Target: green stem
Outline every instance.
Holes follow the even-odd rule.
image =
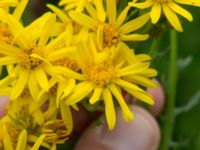
[[[177,33],[175,30],[171,30],[173,31],[170,31],[170,44],[171,48],[170,55],[169,72],[169,91],[167,104],[166,109],[166,119],[163,125],[162,132],[162,138],[160,148],[160,150],[167,150],[169,149],[169,145],[172,137],[174,120],[174,110],[176,97],[176,93],[177,75],[177,53],[178,49],[177,42]]]

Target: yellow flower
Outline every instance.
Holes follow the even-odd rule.
[[[0,45],[0,53],[5,55],[0,59],[0,65],[14,65],[12,72],[17,76],[16,80],[12,82],[12,91],[10,96],[12,100],[16,99],[22,92],[27,85],[30,92],[34,99],[36,99],[39,92],[40,88],[46,91],[50,90],[49,89],[48,80],[48,76],[51,76],[56,73],[51,69],[52,65],[53,64],[49,63],[55,61],[64,57],[66,52],[71,51],[76,47],[62,48],[57,48],[59,44],[63,42],[65,36],[61,35],[57,38],[52,40],[49,42],[51,35],[51,29],[55,22],[55,15],[50,13],[45,14],[34,22],[25,28],[11,16],[2,11],[2,15],[6,16],[8,25],[9,25],[13,34],[15,38],[15,45],[3,44]],[[65,32],[62,34],[66,34],[69,32]]]
[[[133,114],[132,114],[122,96],[121,90],[125,90],[135,97],[147,103],[152,105],[154,102],[151,96],[144,90],[137,85],[141,85],[147,87],[156,87],[155,83],[148,78],[157,74],[154,69],[149,68],[150,63],[148,59],[149,57],[145,55],[130,55],[131,59],[130,64],[123,60],[122,53],[123,55],[123,48],[120,46],[112,47],[112,53],[108,55],[104,52],[99,53],[95,44],[93,40],[90,40],[89,45],[87,42],[87,47],[84,43],[83,45],[80,44],[79,50],[77,54],[77,61],[81,69],[82,79],[79,79],[78,84],[74,88],[72,94],[66,97],[65,100],[67,105],[71,105],[75,104],[85,98],[89,97],[89,103],[93,104],[100,100],[103,100],[105,104],[105,111],[108,124],[109,128],[112,129],[114,128],[116,120],[115,112],[113,100],[113,96],[115,97],[121,107],[123,116],[124,116],[125,120],[133,120]],[[60,72],[67,76],[68,71],[63,68],[60,68]]]
[[[89,3],[87,2],[91,3],[94,1],[92,0],[60,0],[59,5],[60,6],[64,6],[64,8],[66,11],[74,9],[77,11],[82,11],[83,10],[85,5],[87,4],[85,3]]]
[[[35,124],[33,119],[31,115],[29,113],[27,108],[28,108],[26,104],[20,104],[21,108],[15,108],[20,105],[17,103],[9,102],[13,104],[8,104],[12,106],[7,106],[15,109],[9,109],[8,111],[8,115],[4,116],[0,121],[0,132],[2,136],[1,143],[2,148],[6,150],[28,150],[26,149],[38,150],[41,145],[43,145],[48,148],[50,146],[46,144],[43,141],[45,137],[42,133],[41,136],[40,136],[34,139],[34,135],[31,135],[36,128],[35,127],[36,124]],[[21,99],[20,102],[22,102]]]
[[[17,6],[14,10],[12,14],[11,15],[18,20],[20,20],[26,6],[28,2],[28,0],[22,0],[19,4],[17,3],[19,2],[15,0],[0,0],[0,9],[2,5],[3,7],[4,5],[5,10],[9,13],[9,9],[6,8],[6,7],[11,5],[12,6],[16,6],[16,3],[17,5],[18,4]],[[1,16],[0,23],[0,43],[14,44],[13,43],[14,36],[11,31],[11,30],[6,22],[3,21],[5,21],[4,17],[6,16]],[[1,75],[2,67],[2,66],[0,66],[0,73]],[[0,56],[1,58],[1,54]]]
[[[151,19],[153,24],[156,24],[159,20],[161,16],[163,13],[169,22],[177,31],[182,32],[183,30],[180,22],[178,16],[179,15],[185,18],[189,21],[192,21],[193,19],[192,15],[186,10],[178,5],[178,4],[182,4],[196,6],[200,7],[200,2],[197,0],[145,0],[145,2],[137,3],[133,2],[129,3],[129,5],[140,9],[143,9],[151,7],[150,13]]]
[[[106,8],[104,5],[103,0],[94,0],[94,5],[88,3],[86,8],[87,14],[81,13],[82,12],[71,11],[69,12],[69,16],[76,22],[81,25],[90,29],[95,33],[97,37],[98,45],[100,48],[109,47],[117,45],[120,41],[140,41],[145,40],[149,37],[148,36],[147,34],[141,35],[142,34],[137,34],[131,33],[134,31],[142,27],[150,18],[149,13],[143,15],[126,23],[124,23],[127,16],[127,14],[131,6],[127,6],[119,15],[117,15],[116,6],[116,0],[107,0],[106,3]]]

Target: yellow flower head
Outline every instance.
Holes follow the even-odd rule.
[[[72,11],[69,12],[69,16],[76,22],[81,25],[90,29],[96,34],[99,48],[103,48],[108,47],[115,46],[121,41],[140,41],[145,40],[149,37],[148,36],[147,34],[141,35],[142,34],[137,34],[131,33],[134,31],[142,27],[149,19],[150,18],[149,13],[143,15],[126,23],[124,23],[127,16],[127,14],[131,6],[127,6],[119,15],[117,15],[116,6],[116,0],[108,0],[106,1],[106,5],[104,5],[103,0],[94,0],[94,5],[92,4],[87,4],[86,10],[88,14],[84,13],[86,14],[80,12]]]
[[[181,24],[179,20],[178,15],[180,15],[185,18],[189,21],[192,21],[193,19],[192,15],[186,10],[183,8],[179,6],[179,4],[183,4],[188,5],[200,7],[200,2],[197,0],[145,0],[145,1],[140,3],[136,3],[135,0],[133,2],[129,3],[130,6],[135,7],[141,9],[143,9],[151,7],[150,14],[152,23],[154,24],[158,22],[163,13],[169,22],[177,31],[182,32],[183,30]]]
[[[98,52],[98,49],[95,45],[94,41],[90,39],[89,46],[82,44],[79,48],[79,52],[76,59],[80,66],[81,70],[82,79],[79,79],[78,84],[74,88],[72,94],[65,98],[66,104],[71,105],[75,104],[80,101],[84,98],[89,98],[89,101],[92,105],[98,101],[103,100],[105,104],[105,111],[108,124],[109,128],[113,129],[116,121],[115,110],[113,101],[114,97],[118,102],[122,110],[122,114],[127,121],[134,118],[132,113],[129,109],[122,95],[122,90],[126,91],[135,97],[149,104],[153,104],[154,102],[151,96],[144,90],[138,85],[141,85],[147,87],[156,87],[155,83],[148,78],[153,77],[158,73],[153,69],[149,68],[150,61],[146,55],[136,55],[132,54],[130,57],[132,58],[130,62],[123,61],[123,57],[124,56],[120,57],[123,52],[123,48],[120,46],[111,48],[114,49],[106,52]],[[63,73],[66,72],[63,68]],[[109,53],[111,51],[114,53]]]

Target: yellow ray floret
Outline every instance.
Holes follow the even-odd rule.
[[[147,87],[151,87],[155,88],[156,84],[149,78],[156,76],[157,72],[153,69],[149,68],[150,61],[146,61],[147,56],[137,56],[133,54],[129,57],[134,57],[131,64],[124,61],[122,61],[123,57],[116,57],[123,53],[123,49],[117,50],[113,53],[109,55],[102,55],[100,60],[96,61],[96,60],[102,52],[98,52],[97,47],[94,47],[95,44],[91,41],[89,46],[87,47],[83,45],[79,47],[79,52],[76,59],[79,64],[81,71],[82,78],[74,88],[72,94],[65,98],[66,104],[69,105],[75,104],[85,98],[89,98],[89,103],[93,104],[100,100],[104,100],[105,106],[106,116],[108,123],[110,129],[113,129],[115,124],[115,111],[114,107],[113,100],[116,99],[122,110],[124,117],[127,121],[134,118],[132,113],[128,107],[122,95],[121,91],[124,90],[140,100],[151,105],[155,103],[154,102],[151,95],[141,88],[140,85]],[[63,67],[63,75],[65,75],[65,70]],[[107,52],[110,53],[110,51]]]
[[[94,0],[94,5],[90,4],[87,5],[86,9],[88,13],[86,14],[80,12],[72,11],[69,12],[69,16],[76,22],[81,25],[90,29],[97,35],[97,39],[99,47],[109,47],[117,45],[120,41],[140,41],[145,40],[149,37],[148,36],[147,34],[136,34],[131,32],[135,31],[145,25],[145,24],[150,18],[150,14],[148,13],[141,16],[126,23],[125,22],[130,6],[128,6],[118,15],[117,16],[116,5],[116,0],[112,0],[106,1],[106,5],[104,6],[103,0]]]
[[[151,8],[150,12],[151,18],[152,23],[154,24],[158,22],[163,13],[169,22],[177,31],[182,32],[183,30],[180,22],[178,16],[179,15],[185,18],[189,21],[191,22],[193,19],[192,15],[186,10],[180,6],[179,5],[179,4],[183,4],[188,5],[200,7],[200,2],[197,0],[145,0],[144,2],[140,3],[135,3],[135,1],[128,4],[133,7],[135,7],[141,9]]]

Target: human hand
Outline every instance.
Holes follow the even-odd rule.
[[[160,140],[160,130],[158,125],[153,115],[158,116],[163,107],[164,99],[164,95],[161,86],[156,89],[147,89],[153,96],[156,102],[156,103],[152,108],[152,115],[143,108],[139,106],[130,106],[130,107],[134,114],[135,118],[133,122],[126,123],[122,117],[120,112],[117,112],[117,120],[116,127],[111,131],[109,131],[104,117],[100,117],[102,121],[103,119],[103,123],[95,126],[93,125],[90,126],[85,130],[85,126],[88,126],[90,124],[91,120],[89,113],[82,109],[78,112],[73,112],[74,118],[74,126],[75,130],[83,133],[81,137],[75,147],[75,150],[155,150],[158,148]],[[0,97],[0,118],[5,114],[5,107],[9,100],[8,97]]]

